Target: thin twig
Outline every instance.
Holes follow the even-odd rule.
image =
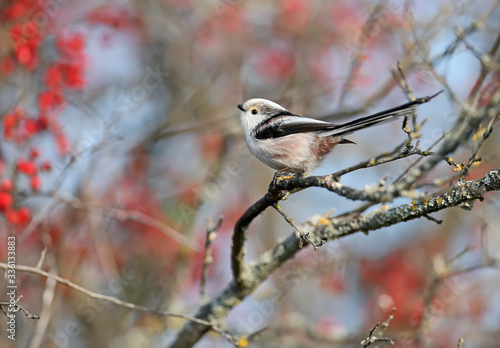
[[[493,119],[490,124],[487,128],[483,133],[480,139],[466,164],[464,165],[462,170],[460,174],[461,177],[465,177],[465,175],[467,175],[471,168],[473,164],[481,160],[477,158],[477,155],[481,148],[484,143],[492,133],[493,131],[493,126],[492,128]]]
[[[380,324],[380,322],[378,322],[369,332],[369,336],[360,343],[361,344],[363,348],[365,348],[375,343],[381,342],[385,342],[391,344],[389,345],[394,345],[394,341],[391,339],[386,337],[382,338],[381,338],[374,336],[374,333]]]
[[[384,334],[388,327],[389,327],[390,323],[394,318],[394,314],[396,311],[396,307],[393,307],[393,308],[390,314],[386,320],[386,321],[383,322],[381,327],[380,329],[380,333],[383,334]]]
[[[434,154],[428,151],[422,151],[418,149],[414,149],[409,152],[395,150],[389,153],[385,153],[381,155],[377,156],[365,161],[361,162],[356,165],[352,166],[336,172],[329,175],[333,178],[337,178],[344,175],[357,170],[362,169],[368,168],[391,162],[405,158],[411,156],[418,155],[424,157],[429,156]],[[404,144],[397,147],[404,146]]]
[[[36,268],[41,269],[43,264],[45,260],[46,254],[48,249],[46,245],[45,244],[44,248],[41,253],[38,261],[37,264]]]
[[[394,181],[393,183],[397,183],[404,179],[405,175],[414,167],[421,161],[422,161],[424,157],[419,157],[417,160],[409,165]],[[430,152],[438,143],[442,141],[449,132],[447,132],[444,134],[432,144],[430,145],[428,149],[423,152],[425,152],[431,154],[435,154],[431,152]]]
[[[481,65],[481,71],[479,76],[477,80],[469,94],[468,103],[472,104],[472,102],[476,97],[478,93],[481,89],[481,87],[490,71],[491,71],[489,67],[485,65],[482,59],[480,59]],[[500,32],[496,38],[494,42],[486,56],[490,59],[493,60],[500,46]]]
[[[407,97],[410,102],[416,99],[411,88],[407,81],[406,76],[401,65],[400,61],[397,61],[396,68],[392,68],[391,71],[395,79],[399,84],[401,88]],[[407,146],[411,144],[414,131],[417,135],[419,133],[421,126],[417,122],[416,112],[413,111],[411,114],[412,118],[412,122],[413,132],[411,130],[408,125],[409,117],[408,115],[404,117],[402,129],[407,133],[408,138],[407,142]]]
[[[453,255],[449,258],[447,263],[451,265],[452,264],[457,260],[459,259],[473,248],[469,245],[466,245],[463,249],[454,255]]]
[[[148,226],[162,233],[166,236],[170,238],[193,251],[197,251],[197,247],[193,244],[192,240],[187,237],[180,232],[161,221],[151,216],[136,210],[128,210],[111,207],[107,207],[94,204],[89,204],[83,203],[78,197],[56,194],[53,197],[62,202],[69,204],[76,209],[80,209],[97,208],[99,212],[106,214],[119,221],[125,221],[130,220],[138,222],[146,226]]]
[[[423,215],[427,220],[432,221],[439,225],[443,223],[443,220],[440,220],[433,217],[427,214]]]
[[[391,70],[393,74],[394,78],[399,84],[403,91],[406,95],[409,101],[411,101],[415,100],[415,97],[411,88],[407,81],[406,76],[404,72],[400,61],[397,61],[396,68],[392,68]],[[396,73],[397,70],[397,75]]]
[[[42,308],[40,314],[41,319],[37,324],[31,343],[31,347],[34,348],[41,347],[44,339],[46,336],[47,330],[52,319],[51,315],[54,309],[53,302],[54,302],[56,285],[57,285],[57,281],[47,278],[44,291],[42,297]],[[49,254],[47,261],[50,269],[57,272],[57,266],[56,261],[54,256]],[[42,267],[38,267],[40,265],[40,261],[37,265],[37,268],[39,269]]]
[[[279,206],[278,203],[274,203],[276,204],[273,204],[273,208],[280,213],[285,220],[299,233],[300,237],[299,248],[303,248],[303,243],[304,239],[306,241],[313,246],[315,251],[319,251],[319,249],[326,241],[322,240],[320,243],[316,244],[310,239],[309,234],[310,233],[305,233],[301,231],[301,230],[289,216],[285,214]]]
[[[363,54],[368,40],[372,34],[373,28],[376,21],[379,13],[384,7],[383,3],[378,3],[374,8],[368,19],[365,23],[362,30],[362,34],[360,38],[359,46],[355,56],[351,61],[348,74],[340,95],[338,106],[342,107],[344,100],[350,89],[352,81],[353,81],[358,71]]]
[[[459,269],[453,270],[451,268],[452,264],[458,259],[471,249],[468,245],[464,249],[453,256],[446,262],[440,258],[439,260],[434,262],[434,272],[427,288],[423,303],[423,309],[422,318],[418,327],[417,330],[416,342],[419,347],[423,339],[427,325],[431,317],[433,309],[432,308],[432,301],[435,297],[441,285],[444,280],[457,275],[474,271],[475,270],[483,268],[496,266],[498,262],[494,259],[484,260],[474,265]]]
[[[41,318],[38,315],[32,314],[26,310],[26,309],[19,305],[19,303],[23,296],[21,295],[15,300],[15,304],[11,306],[10,302],[0,302],[0,310],[9,318],[15,318],[15,315],[12,313],[16,313],[22,311],[28,319],[33,319],[37,320]],[[8,306],[9,308],[8,310],[4,310],[3,306]]]
[[[464,202],[483,198],[487,192],[500,190],[500,170],[491,170],[487,175],[474,181],[465,182],[459,186],[453,186],[445,193],[434,196],[424,203],[410,204],[405,204],[381,211],[339,219],[329,219],[328,224],[308,222],[308,225],[313,225],[314,231],[321,239],[334,240],[362,231],[369,231],[411,220],[454,206],[458,206]],[[298,246],[300,237],[293,233],[288,237],[249,265],[245,263],[245,272],[238,283],[236,278],[224,288],[217,297],[210,302],[201,306],[197,311],[195,317],[205,320],[212,317],[224,318],[230,310],[250,294],[275,270],[301,250]],[[245,236],[243,231],[247,229],[250,223],[266,209],[278,201],[280,197],[273,197],[268,193],[249,208],[238,221],[235,228],[235,233],[240,233],[237,239],[242,238],[242,245]],[[179,333],[171,347],[191,347],[210,329],[205,326],[194,322],[187,322]],[[308,181],[311,177],[302,178],[296,176],[279,182],[276,190],[286,190],[288,186],[298,188],[301,182]],[[294,187],[291,183],[297,180]],[[233,253],[235,248],[233,243]],[[240,252],[240,257],[244,254]]]
[[[413,155],[429,156],[434,154],[414,148],[409,152],[404,151],[390,154],[385,154],[360,163],[356,165],[326,176],[311,176],[307,177],[300,175],[296,175],[274,183],[271,187],[271,192],[293,192],[310,187],[322,187],[343,197],[353,200],[360,200],[380,203],[390,201],[399,196],[406,195],[414,200],[416,193],[405,190],[395,190],[393,186],[387,188],[381,187],[377,187],[373,189],[367,189],[359,190],[344,185],[339,182],[338,178],[343,175],[362,168],[367,168],[407,157]],[[271,205],[279,200],[274,199]]]
[[[166,317],[174,317],[179,318],[197,323],[215,331],[227,339],[233,344],[237,341],[227,332],[208,321],[193,317],[181,314],[162,311],[151,308],[138,305],[121,300],[114,297],[91,291],[66,279],[44,271],[37,268],[23,265],[16,265],[15,268],[17,271],[33,273],[56,281],[86,295],[91,298],[108,302],[115,304],[119,306],[131,309],[154,314]],[[39,319],[39,317],[30,313],[22,307],[18,306],[19,308],[17,311],[21,310],[26,314],[29,319]],[[0,262],[0,269],[12,269],[7,263]],[[0,302],[0,309],[6,314],[2,306],[10,304],[7,302]],[[22,296],[17,300],[19,301]]]

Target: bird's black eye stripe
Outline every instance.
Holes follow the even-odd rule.
[[[258,110],[255,108],[254,107],[251,111],[252,114],[254,115],[258,114]]]

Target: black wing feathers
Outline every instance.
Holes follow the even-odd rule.
[[[263,139],[276,138],[298,133],[317,132],[326,132],[333,136],[341,136],[348,133],[380,123],[391,120],[396,117],[409,115],[419,105],[427,102],[442,92],[441,91],[431,96],[417,99],[408,103],[380,112],[354,120],[341,125],[335,125],[330,123],[310,122],[298,123],[291,122],[287,123],[286,120],[290,120],[290,116],[300,117],[287,111],[282,111],[265,120],[255,128],[254,136],[258,139]]]
[[[298,133],[320,131],[330,129],[336,126],[328,123],[323,124],[314,122],[317,120],[312,120],[311,123],[292,123],[288,124],[284,121],[292,117],[301,117],[285,110],[280,112],[265,120],[255,128],[255,137],[258,139],[276,138]]]
[[[427,102],[435,97],[443,91],[441,91],[431,96],[420,98],[402,105],[367,116],[346,123],[338,126],[334,127],[335,132],[332,133],[332,135],[338,136],[356,131],[356,130],[368,127],[380,123],[391,120],[396,117],[405,116],[411,114],[415,108],[419,105]]]
[[[298,133],[305,133],[310,132],[325,131],[334,129],[335,125],[326,123],[324,124],[306,123],[298,124],[284,124],[283,121],[276,121],[271,125],[267,125],[263,127],[257,127],[255,135],[256,139],[261,139],[276,138]]]

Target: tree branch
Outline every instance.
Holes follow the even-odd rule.
[[[210,219],[207,219],[206,226],[206,231],[205,250],[204,254],[203,263],[202,274],[200,284],[200,299],[202,302],[208,300],[205,292],[206,282],[206,277],[208,269],[213,260],[211,254],[211,246],[217,235],[217,233],[221,226],[223,220],[223,216],[219,216],[218,222],[214,225]]]
[[[445,193],[437,195],[426,201],[403,204],[393,208],[351,218],[347,217],[343,218],[322,219],[318,221],[310,220],[301,226],[302,231],[309,232],[313,239],[321,240],[322,239],[333,240],[359,232],[365,232],[382,228],[418,218],[448,208],[472,203],[476,200],[483,200],[483,195],[489,191],[500,191],[500,170],[491,170],[487,175],[474,181],[460,182],[453,186]],[[244,263],[246,268],[242,283],[237,283],[235,279],[224,289],[216,299],[200,307],[195,317],[199,319],[215,323],[222,322],[230,310],[254,290],[260,284],[277,268],[299,251],[300,236],[294,233],[270,250],[266,252],[257,260],[249,264]],[[190,320],[182,329],[171,347],[192,347],[210,328]],[[280,196],[273,197],[273,193],[269,192],[245,212],[236,225],[235,230],[244,231],[253,219],[272,204],[273,200]],[[244,238],[244,232],[236,238]],[[234,251],[234,235],[233,237],[233,253]],[[288,180],[298,180],[293,178]]]
[[[492,124],[500,112],[500,92],[496,92],[487,105],[474,109],[470,102],[463,106],[456,123],[443,138],[439,150],[432,154],[427,151],[422,152],[416,149],[411,152],[412,147],[410,142],[403,150],[380,156],[343,171],[326,176],[306,177],[301,175],[273,180],[266,195],[249,208],[240,218],[234,227],[231,263],[234,279],[216,299],[200,307],[195,317],[219,325],[233,307],[249,294],[277,268],[297,253],[301,245],[300,235],[295,233],[256,260],[249,264],[244,260],[246,232],[250,223],[261,213],[287,195],[309,187],[322,187],[350,199],[380,203],[401,196],[415,197],[421,200],[391,208],[353,217],[347,216],[328,219],[312,219],[300,227],[303,234],[308,235],[314,243],[324,240],[333,240],[358,232],[366,232],[422,217],[429,218],[429,214],[451,207],[460,206],[470,207],[475,200],[483,200],[484,193],[500,190],[500,174],[498,169],[492,170],[482,179],[466,182],[463,177],[444,193],[429,197],[415,191],[415,184],[428,173],[449,154],[457,150],[462,143],[469,140],[483,122]],[[358,190],[342,185],[339,181],[340,176],[352,171],[395,160],[411,154],[429,156],[428,160],[418,166],[412,167],[405,176],[387,187],[378,187]],[[190,320],[180,331],[172,347],[190,347],[198,341],[209,328]],[[487,67],[481,71],[480,86],[490,71]],[[497,38],[490,51],[490,57],[497,51],[499,44]],[[473,88],[472,94],[477,94]]]

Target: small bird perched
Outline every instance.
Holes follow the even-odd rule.
[[[410,115],[418,105],[428,102],[442,91],[431,96],[417,99],[405,104],[339,125],[306,117],[295,115],[280,105],[269,100],[257,98],[249,100],[237,106],[241,111],[240,118],[245,134],[248,148],[251,153],[268,166],[281,172],[293,173],[308,172],[318,167],[326,155],[331,152],[337,144],[354,142],[345,139],[344,135],[349,134],[358,130],[395,119],[397,117]]]

